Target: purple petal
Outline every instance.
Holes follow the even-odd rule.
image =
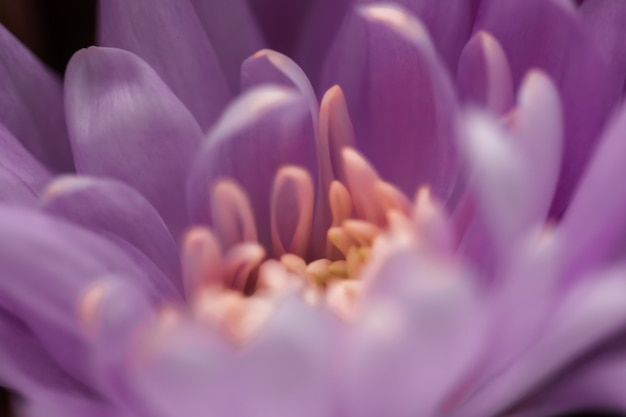
[[[58,179],[49,186],[42,205],[45,211],[78,224],[100,235],[107,236],[113,235],[125,241],[143,253],[166,275],[173,286],[182,294],[182,288],[179,253],[178,247],[158,213],[143,196],[127,185],[115,181],[86,177],[76,177],[66,176]]]
[[[51,168],[58,171],[72,171],[74,167],[66,129],[62,103],[63,99],[61,83],[43,64],[0,24],[0,95],[0,122],[37,158]]]
[[[565,144],[562,170],[553,209],[554,214],[561,215],[565,209],[593,150],[608,115],[621,92],[622,86],[613,84],[606,64],[590,35],[576,15],[574,7],[568,1],[554,0],[491,0],[483,2],[477,28],[486,30],[496,37],[507,54],[513,75],[514,83],[518,84],[529,69],[536,67],[543,70],[552,77],[560,92],[564,108],[565,130]]]
[[[349,111],[354,123],[357,147],[373,164],[384,179],[401,188],[405,193],[412,195],[420,185],[430,185],[435,195],[445,201],[453,195],[457,170],[455,150],[457,105],[451,84],[421,24],[397,6],[383,5],[362,7],[350,16],[336,42],[327,62],[323,86],[328,87],[339,83],[345,94]]]
[[[177,96],[189,109],[203,129],[208,129],[218,117],[226,103],[230,98],[230,93],[215,52],[206,34],[190,0],[170,0],[162,1],[157,8],[150,0],[138,0],[130,2],[125,0],[109,0],[99,2],[99,45],[124,49],[133,52],[146,61],[159,75]]]
[[[78,304],[88,287],[104,276],[117,274],[143,290],[154,300],[171,294],[163,294],[147,276],[119,249],[105,240],[69,223],[21,208],[1,207],[0,212],[0,234],[4,237],[0,242],[0,273],[4,278],[0,284],[0,306],[20,317],[33,334],[61,367],[84,383],[94,382],[88,358],[88,347],[78,323]]]
[[[230,85],[230,89],[235,92],[239,90],[239,73],[242,62],[251,55],[264,47],[265,42],[247,0],[212,1],[200,0],[191,0],[209,39],[214,47],[215,53],[219,60],[224,74]]]
[[[484,330],[483,317],[479,301],[468,275],[457,266],[422,257],[413,249],[396,251],[385,260],[379,270],[365,272],[364,281],[370,284],[359,320],[352,329],[346,351],[346,368],[343,372],[350,415],[367,417],[385,415],[409,416],[438,414],[437,410],[446,400],[477,358],[483,346]]]
[[[486,32],[481,31],[476,34],[465,47],[460,57],[457,77],[460,94],[463,99],[471,104],[487,108],[496,114],[504,114],[512,108],[514,99],[513,86],[510,70],[505,54],[496,39]]]
[[[35,205],[41,192],[50,179],[50,173],[30,154],[23,147],[7,129],[0,122],[0,149],[2,149],[0,156],[0,201],[10,203],[14,203],[30,205]]]
[[[69,63],[66,75],[66,104],[69,130],[77,167],[79,173],[116,178],[136,188],[154,205],[176,239],[188,224],[183,185],[191,159],[202,137],[202,131],[191,114],[144,61],[131,53],[113,48],[91,48],[77,53]]]
[[[251,90],[231,105],[214,129],[209,135],[193,165],[187,186],[187,196],[192,219],[196,222],[207,222],[209,218],[209,194],[218,179],[229,178],[234,179],[248,193],[254,212],[258,229],[259,240],[270,246],[270,191],[275,174],[281,166],[292,164],[304,167],[316,178],[317,159],[315,138],[310,109],[310,100],[294,90],[276,86],[265,86]]]
[[[579,10],[583,19],[590,29],[595,40],[600,50],[609,64],[609,72],[616,88],[620,88],[620,93],[624,91],[626,78],[626,38],[624,31],[624,27],[626,27],[626,4],[618,0],[596,0],[584,2]]]
[[[623,138],[626,133],[626,108],[623,108],[614,122],[610,124],[589,164],[578,189],[561,224],[569,242],[567,256],[569,272],[565,275],[570,280],[617,254],[617,251],[623,248],[624,230],[626,226],[626,191],[620,181],[626,173],[626,143]]]
[[[99,399],[93,399],[87,398],[79,394],[62,394],[54,393],[40,396],[33,401],[29,401],[23,406],[19,407],[19,415],[31,417],[137,417],[130,414],[125,410],[121,410]]]
[[[456,71],[458,58],[464,46],[470,37],[473,27],[476,14],[480,0],[393,0],[393,2],[402,6],[421,20],[432,38],[439,54],[450,70],[453,75]],[[360,3],[375,3],[379,0],[356,0]]]
[[[563,295],[562,301],[546,325],[546,330],[520,357],[486,384],[479,386],[452,416],[467,417],[494,415],[524,398],[568,365],[606,340],[618,334],[626,325],[626,275],[623,267],[617,269],[594,275],[578,287]]]

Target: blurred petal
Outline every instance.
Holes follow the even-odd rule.
[[[351,415],[364,417],[386,415],[403,416],[436,415],[456,384],[469,370],[482,348],[484,329],[481,308],[468,276],[456,266],[419,256],[414,250],[401,250],[391,255],[373,276],[365,272],[367,278],[372,280],[361,315],[348,341],[345,376],[348,405]]]
[[[519,84],[526,72],[534,66],[542,70],[552,77],[559,90],[564,108],[565,132],[565,143],[562,170],[553,209],[554,214],[561,215],[569,202],[608,115],[621,92],[622,85],[616,85],[609,76],[607,66],[590,35],[576,15],[573,5],[565,0],[483,0],[477,28],[487,30],[500,42],[508,57],[515,84]]]
[[[573,279],[583,272],[591,269],[612,256],[617,255],[617,251],[623,249],[626,223],[626,191],[621,185],[621,179],[626,173],[626,143],[623,138],[626,133],[626,108],[623,108],[617,118],[610,124],[590,162],[578,189],[564,218],[561,226],[569,241],[567,258],[569,269],[568,279]]]
[[[0,122],[23,144],[25,148],[46,165],[58,171],[72,171],[74,166],[68,140],[63,111],[63,96],[61,82],[41,64],[42,63],[0,24],[0,96]]]
[[[27,402],[24,406],[19,408],[20,415],[31,417],[135,417],[124,410],[120,410],[112,405],[97,399],[90,399],[80,395],[74,394],[62,394],[54,393],[40,396],[33,401]]]
[[[271,248],[270,225],[270,192],[274,177],[280,167],[288,164],[301,166],[309,171],[314,179],[317,172],[316,144],[310,109],[310,100],[294,90],[275,86],[265,86],[251,90],[232,104],[206,140],[193,165],[187,186],[187,196],[192,219],[196,222],[208,222],[209,212],[209,196],[217,180],[221,178],[232,178],[247,192],[256,218],[259,240]]]
[[[149,258],[169,279],[175,288],[182,294],[182,288],[179,252],[178,247],[160,216],[147,200],[133,189],[122,183],[110,180],[76,176],[77,177],[65,176],[58,179],[50,185],[43,202],[45,211],[76,223],[102,236],[114,235],[131,244]]]
[[[176,239],[188,223],[184,193],[184,182],[189,164],[202,136],[202,131],[189,112],[146,63],[131,53],[113,48],[91,48],[77,53],[70,62],[66,75],[66,103],[69,130],[77,167],[79,173],[116,178],[136,188],[154,205]]]
[[[0,122],[0,148],[2,151],[0,154],[0,201],[8,203],[16,203],[20,204],[33,205],[37,203],[39,196],[45,186],[50,179],[50,174],[42,165],[30,155],[7,129]]]
[[[0,234],[4,237],[0,242],[0,275],[4,277],[0,284],[0,306],[18,316],[62,368],[82,382],[89,383],[93,381],[92,369],[89,364],[88,355],[89,350],[78,323],[78,303],[86,288],[102,277],[113,274],[119,276],[142,289],[154,300],[172,295],[162,293],[146,275],[119,249],[105,240],[69,223],[29,210],[1,207],[0,212]]]
[[[626,325],[626,272],[622,267],[595,275],[586,280],[578,287],[563,295],[563,300],[546,324],[543,334],[534,341],[517,360],[486,383],[478,385],[458,410],[452,416],[472,417],[476,416],[495,415],[543,387],[542,385],[571,363],[603,342],[617,335]]]
[[[326,66],[323,86],[328,87],[338,83],[344,91],[350,114],[354,123],[357,146],[380,173],[382,178],[392,183],[409,195],[413,195],[419,186],[429,185],[437,197],[447,202],[454,192],[457,168],[455,151],[457,106],[451,84],[437,57],[424,28],[401,8],[389,5],[363,6],[349,17],[331,52]]]
[[[218,117],[231,94],[214,50],[190,0],[162,0],[157,7],[149,0],[109,0],[99,2],[99,32],[98,40],[100,45],[124,49],[134,53],[150,64],[176,95],[189,109],[203,129],[208,129]]]
[[[505,53],[495,38],[486,32],[482,31],[476,34],[465,47],[460,57],[457,79],[460,95],[465,101],[488,109],[499,115],[505,113],[512,108],[514,99],[513,86],[510,70]]]
[[[239,75],[241,63],[248,57],[265,46],[265,42],[247,0],[210,1],[202,0],[192,0],[193,5],[221,64],[223,72],[230,85],[231,91],[236,92],[240,89]]]

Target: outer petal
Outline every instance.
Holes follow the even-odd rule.
[[[50,179],[50,175],[44,167],[28,153],[9,131],[8,132],[0,122],[0,148],[2,151],[0,154],[0,201],[12,203],[35,204],[43,188]]]
[[[193,220],[204,222],[208,220],[209,195],[216,181],[221,178],[231,178],[237,181],[247,192],[253,207],[259,232],[259,240],[270,247],[270,193],[272,182],[277,171],[281,166],[289,164],[301,166],[309,170],[315,179],[317,162],[315,138],[310,111],[310,100],[294,90],[273,86],[266,86],[252,90],[232,104],[214,130],[210,133],[194,163],[187,185],[187,195]]]
[[[258,24],[253,15],[247,0],[210,1],[202,0],[191,0],[194,6],[208,37],[215,49],[215,53],[219,60],[224,74],[230,85],[230,89],[235,92],[239,90],[239,74],[241,63],[249,56],[265,46],[265,41],[260,31]]]
[[[16,39],[0,24],[0,86],[0,122],[34,155],[51,168],[60,171],[73,171],[73,162],[65,125],[62,102],[63,98],[61,82],[50,72]]]
[[[148,257],[169,279],[182,295],[182,288],[179,253],[178,247],[158,213],[143,197],[132,188],[116,181],[86,177],[73,177],[67,176],[57,179],[48,189],[43,204],[44,209],[48,212],[74,222],[100,235],[114,235],[129,243]]]
[[[99,44],[103,46],[117,47],[133,52],[149,63],[196,118],[203,129],[209,128],[219,115],[230,96],[229,90],[215,53],[190,0],[162,0],[156,8],[150,0],[138,0],[130,2],[125,0],[108,0],[99,2]]]
[[[457,79],[461,97],[468,102],[476,105],[485,107],[497,114],[503,114],[512,108],[514,99],[513,84],[509,66],[504,52],[496,39],[486,32],[481,31],[476,34],[465,47],[460,57]]]
[[[87,287],[104,275],[118,274],[144,290],[155,300],[164,295],[146,275],[119,249],[105,240],[71,224],[27,210],[2,207],[0,211],[0,234],[4,237],[0,243],[0,273],[3,278],[0,284],[0,306],[18,316],[61,367],[80,381],[91,384],[94,380],[88,357],[88,347],[77,323],[78,301]]]
[[[569,244],[567,248],[568,273],[564,276],[570,280],[575,278],[613,256],[623,249],[624,229],[626,225],[626,192],[621,185],[622,176],[626,173],[626,145],[624,138],[626,131],[626,108],[624,108],[614,122],[610,125],[590,163],[577,192],[561,224]]]
[[[401,8],[389,5],[363,6],[349,17],[331,52],[326,66],[323,87],[340,84],[345,94],[349,111],[354,123],[357,146],[373,164],[384,179],[393,183],[411,196],[420,185],[429,184],[437,196],[446,201],[453,194],[457,170],[454,142],[456,138],[456,120],[457,104],[449,81],[422,26]]]
[[[131,53],[113,48],[91,48],[77,53],[70,62],[66,75],[66,104],[69,129],[78,173],[112,177],[132,185],[148,199],[159,212],[175,237],[188,225],[183,184],[192,155],[201,140],[202,132],[192,115],[162,82],[154,71],[143,61]]]
[[[563,300],[546,324],[546,330],[518,359],[487,383],[474,387],[469,396],[452,415],[467,417],[496,415],[541,388],[552,377],[585,354],[591,351],[601,343],[620,333],[626,324],[626,275],[623,267],[588,278],[583,284],[561,296]]]
[[[567,0],[489,0],[483,2],[477,29],[486,29],[497,38],[507,54],[515,83],[519,83],[526,72],[533,67],[538,67],[552,77],[560,92],[564,108],[565,130],[565,144],[562,169],[553,212],[560,216],[567,206],[610,111],[621,91],[622,85],[612,84],[607,65],[590,36],[576,15],[574,7]]]

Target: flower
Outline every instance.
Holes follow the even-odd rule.
[[[618,181],[624,170],[626,114],[621,105],[625,72],[621,36],[626,6],[600,0],[572,3],[558,0],[408,1],[386,4],[319,1],[284,11],[291,26],[293,13],[303,20],[298,38],[262,20],[275,18],[272,0],[254,2],[261,26],[246,1],[212,2],[171,0],[160,2],[111,0],[100,3],[100,46],[78,51],[69,63],[63,87],[5,30],[0,30],[1,128],[0,285],[1,381],[24,396],[24,415],[137,416],[359,416],[547,416],[594,407],[626,411],[621,388],[625,382],[626,271],[623,262],[626,198]],[[286,55],[266,49],[260,27],[302,63],[302,69]]]

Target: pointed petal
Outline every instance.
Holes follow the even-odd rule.
[[[158,213],[143,196],[127,185],[111,180],[77,176],[65,176],[57,179],[48,188],[42,205],[45,211],[78,224],[100,235],[107,236],[111,234],[120,238],[136,248],[144,254],[166,275],[173,286],[179,293],[183,293],[178,247]]]
[[[206,34],[190,0],[170,0],[162,1],[157,8],[150,0],[139,0],[131,2],[124,0],[99,1],[99,45],[124,49],[135,53],[149,64],[191,112],[204,130],[208,129],[218,117],[231,94],[212,45]]]
[[[358,148],[373,164],[383,179],[392,183],[409,195],[413,195],[419,186],[429,184],[435,195],[446,201],[454,194],[457,167],[455,150],[457,105],[450,81],[436,55],[424,27],[401,8],[390,5],[363,6],[349,17],[332,50],[326,65],[323,86],[328,87],[338,83],[343,90],[354,125]]]
[[[176,239],[188,223],[183,184],[192,156],[202,137],[202,131],[189,112],[146,63],[132,53],[112,48],[91,48],[77,53],[70,62],[66,74],[66,107],[69,131],[77,167],[79,173],[116,178],[136,188],[154,205]]]
[[[270,192],[275,174],[281,166],[290,164],[300,166],[308,170],[314,179],[317,172],[316,147],[309,100],[294,90],[273,86],[265,86],[251,90],[231,105],[214,129],[209,135],[193,165],[187,186],[187,196],[192,219],[196,222],[208,222],[209,194],[218,179],[225,178],[233,178],[247,192],[256,218],[259,238],[267,247],[271,247],[270,218]]]
[[[489,0],[483,2],[477,28],[486,30],[496,37],[507,54],[515,83],[519,84],[527,71],[535,66],[552,77],[560,92],[564,109],[565,131],[565,144],[562,169],[552,213],[560,216],[564,212],[597,141],[609,113],[621,93],[622,85],[614,85],[608,73],[608,68],[595,44],[579,19],[571,2],[562,0]]]
[[[0,24],[0,95],[0,122],[23,144],[25,148],[46,165],[57,171],[72,171],[74,167],[66,129],[63,108],[63,97],[61,83],[41,62]]]
[[[486,32],[480,30],[466,45],[460,57],[457,78],[458,85],[461,96],[466,102],[486,108],[501,116],[511,109],[514,100],[513,85],[510,70],[505,53],[495,38]]]
[[[240,89],[239,73],[242,62],[252,54],[265,47],[265,41],[260,31],[258,24],[253,15],[248,0],[212,1],[192,0],[193,5],[220,62],[224,74],[229,83],[231,91],[236,92]]]
[[[88,357],[88,347],[78,323],[78,301],[88,286],[103,276],[116,274],[147,293],[154,300],[166,296],[151,280],[123,251],[102,238],[72,224],[32,211],[21,208],[1,207],[0,212],[0,233],[3,237],[0,243],[0,275],[5,277],[0,284],[0,306],[18,316],[28,327],[43,346],[63,369],[81,381],[94,384],[94,380]]]
[[[593,157],[567,212],[561,226],[569,241],[567,258],[569,279],[573,279],[585,271],[590,269],[614,255],[623,248],[624,228],[626,224],[626,193],[620,182],[626,170],[626,144],[623,140],[626,133],[626,108],[623,108],[617,118],[609,126],[596,152]]]
[[[0,201],[10,203],[33,205],[37,203],[39,196],[43,189],[50,179],[50,174],[16,139],[0,122],[0,148],[2,151],[0,154]]]

